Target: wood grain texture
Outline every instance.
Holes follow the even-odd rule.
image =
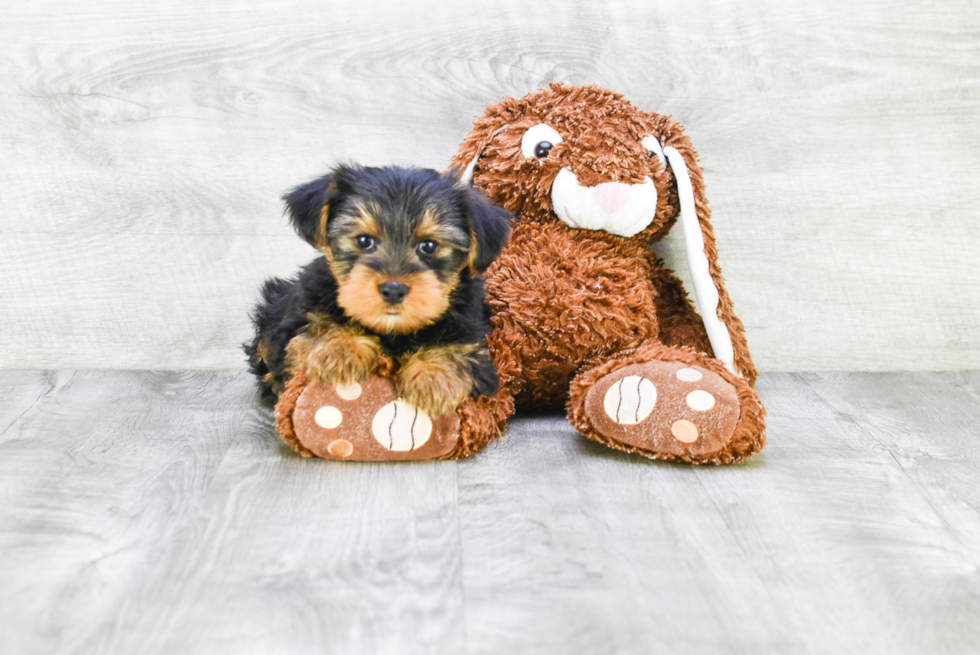
[[[519,422],[493,456],[461,464],[459,497],[464,524],[473,530],[463,536],[463,562],[493,562],[478,572],[464,566],[469,636],[477,653],[513,652],[970,653],[980,641],[980,559],[976,551],[980,499],[975,490],[978,375],[770,374],[760,380],[760,390],[770,412],[768,449],[742,466],[714,469],[647,463],[570,435],[562,418]]]
[[[49,373],[26,387],[44,397],[0,435],[0,582],[0,629],[10,653],[300,653],[328,642],[335,653],[432,652],[431,643],[458,652],[462,627],[455,470],[430,463],[396,467],[331,467],[299,458],[279,441],[272,429],[268,409],[253,403],[253,381],[243,373],[81,371]],[[2,388],[25,386],[21,371],[0,374]]]
[[[980,643],[980,496],[976,491],[980,454],[975,432],[980,413],[980,373],[770,374],[759,380],[770,413],[768,449],[742,466],[701,468],[658,463],[606,449],[575,434],[559,415],[516,419],[506,438],[469,461],[436,463],[368,464],[302,460],[279,442],[272,429],[270,411],[253,399],[253,381],[243,372],[0,371],[0,391],[11,400],[0,417],[0,628],[5,654],[64,653],[357,653],[753,653],[968,654]]]
[[[761,369],[939,370],[980,368],[980,282],[974,259],[980,248],[980,193],[975,174],[980,158],[980,12],[967,0],[940,3],[822,0],[801,4],[736,0],[694,6],[669,0],[463,3],[435,0],[420,3],[319,1],[135,3],[111,0],[83,4],[51,0],[6,5],[0,27],[0,319],[5,337],[0,367],[212,368],[244,366],[237,345],[249,335],[248,312],[264,276],[290,274],[314,253],[289,232],[277,198],[340,160],[444,167],[481,107],[507,94],[521,95],[553,80],[601,84],[622,91],[640,106],[684,120],[702,156],[726,276]],[[664,244],[668,259],[685,272],[678,234]]]

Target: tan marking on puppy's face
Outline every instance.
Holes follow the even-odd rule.
[[[367,203],[357,203],[355,213],[342,215],[335,218],[327,233],[325,252],[331,271],[340,284],[350,275],[351,267],[364,253],[357,243],[357,238],[365,236],[379,241],[381,233],[381,228],[377,214],[378,210]]]
[[[353,223],[356,227],[349,231],[356,236],[362,234],[377,238],[381,235],[380,218],[378,217],[380,210],[369,203],[358,203],[357,206],[358,213],[354,217]]]
[[[376,332],[390,334],[407,334],[418,330],[437,321],[449,308],[451,292],[457,282],[457,277],[448,283],[442,281],[430,270],[396,278],[385,275],[363,265],[356,265],[338,289],[337,302],[346,314],[358,322]],[[393,306],[384,301],[379,292],[380,285],[395,278],[409,287],[409,292],[402,302]]]
[[[415,230],[415,244],[421,244],[426,241],[430,241],[436,244],[438,248],[434,255],[426,255],[434,260],[440,260],[444,261],[457,258],[456,269],[462,268],[462,263],[475,254],[466,250],[471,247],[471,237],[458,227],[440,220],[439,212],[434,208],[428,207],[424,212]]]
[[[459,283],[461,271],[466,267],[470,253],[470,236],[462,214],[454,215],[436,205],[418,204],[411,209],[388,198],[384,207],[369,200],[358,201],[331,220],[328,236],[327,260],[338,285],[337,302],[348,316],[364,326],[381,333],[409,333],[436,322],[448,309],[452,292]],[[384,300],[380,286],[393,280],[403,284],[408,288],[404,299]]]

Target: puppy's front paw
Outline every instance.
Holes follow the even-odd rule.
[[[463,355],[455,349],[443,348],[422,349],[404,361],[396,379],[396,387],[400,398],[435,418],[452,414],[473,389],[473,381]]]
[[[305,370],[310,380],[323,385],[348,384],[365,380],[377,364],[381,346],[376,338],[370,337],[351,327],[334,325],[323,331],[315,331],[295,337],[287,348],[291,365]]]

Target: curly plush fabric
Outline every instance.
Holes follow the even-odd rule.
[[[492,105],[475,122],[451,165],[471,172],[473,183],[493,200],[518,216],[509,245],[485,274],[487,299],[492,315],[487,344],[501,379],[501,393],[485,402],[495,416],[508,416],[514,409],[552,409],[567,406],[571,422],[584,435],[611,446],[650,457],[702,463],[736,462],[764,447],[764,409],[754,390],[757,373],[747,346],[744,327],[735,314],[722,277],[701,171],[693,146],[679,123],[666,116],[640,110],[619,94],[596,86],[580,87],[552,84],[550,88]],[[585,414],[586,388],[617,367],[643,362],[655,377],[686,362],[697,363],[700,375],[719,376],[713,383],[732,385],[740,401],[735,429],[721,449],[691,446],[682,452],[656,450],[652,436],[629,445],[600,433]],[[703,323],[677,277],[651,251],[651,245],[665,236],[680,216],[678,184],[662,153],[671,147],[684,157],[710,275],[718,294],[717,317],[730,336],[736,377],[714,355]],[[652,200],[651,183],[657,199],[645,217],[632,204],[626,210],[648,222],[642,230],[576,228],[575,215],[586,215],[575,207],[554,207],[555,199],[586,197],[590,222],[602,226],[599,207],[608,212],[611,226],[625,214],[615,214],[643,193]],[[555,181],[561,174],[564,180],[555,193]],[[581,188],[568,190],[574,179]],[[651,136],[659,147],[649,148]]]

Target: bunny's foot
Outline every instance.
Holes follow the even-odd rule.
[[[718,464],[738,462],[764,447],[764,410],[755,391],[742,379],[731,373],[718,361],[694,351],[649,344],[630,353],[616,356],[588,367],[573,382],[568,419],[583,435],[612,447],[652,458]]]

